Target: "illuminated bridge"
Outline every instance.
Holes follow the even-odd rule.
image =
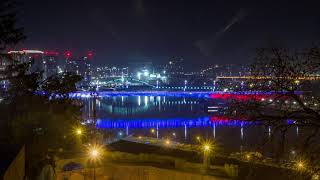
[[[180,91],[178,90],[187,91],[185,90],[195,91],[199,90],[200,91],[212,91],[216,88],[213,85],[209,86],[210,85],[202,86],[181,85],[180,86],[170,85],[165,85],[161,84],[157,81],[148,81],[140,80],[135,78],[127,77],[115,77],[112,79],[113,78],[106,80],[94,81],[90,84],[93,86],[98,86],[100,90],[101,89],[106,88],[116,88],[114,89],[121,88],[127,88],[137,86],[137,87],[141,86],[148,87],[152,89],[167,90]]]
[[[220,119],[215,117],[203,116],[205,117],[191,118],[115,118],[117,119],[108,118],[98,119],[97,124],[98,128],[108,129],[135,128],[139,129],[140,128],[167,128],[190,127],[203,127],[212,126],[210,127],[217,126],[236,126],[240,127],[246,125],[254,123],[252,122],[248,122],[241,120],[234,120],[222,118]]]
[[[271,79],[275,77],[267,76],[217,76],[216,78],[217,80],[222,79],[245,79],[243,80],[252,79]],[[316,75],[318,76],[314,76],[300,77],[294,79],[296,80],[320,80],[320,75]],[[282,77],[285,78],[289,78],[287,77]]]

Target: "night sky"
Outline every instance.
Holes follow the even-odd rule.
[[[70,50],[78,54],[91,50],[95,55],[93,64],[100,65],[104,64],[125,65],[129,62],[138,61],[151,61],[158,64],[167,62],[170,56],[183,56],[189,67],[196,63],[202,64],[231,63],[247,63],[253,60],[255,48],[275,46],[290,47],[306,47],[320,42],[320,3],[316,1],[288,1],[284,2],[274,1],[259,1],[247,3],[237,1],[217,0],[106,0],[97,1],[93,0],[29,0],[25,1],[21,0],[22,4],[20,22],[23,27],[28,38],[23,44],[23,48],[34,48],[63,51]]]

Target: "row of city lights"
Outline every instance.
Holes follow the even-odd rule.
[[[267,100],[268,99],[262,98],[261,101],[267,101]],[[273,99],[269,99],[268,101],[271,102],[275,101]],[[295,101],[294,101],[291,103],[297,105],[296,104],[298,103]],[[285,103],[288,104],[290,103],[290,102],[286,100]],[[316,103],[312,104],[315,106],[318,106],[318,104]],[[302,104],[307,105],[309,104],[305,102]],[[279,103],[281,101],[278,100],[275,102]]]
[[[87,153],[90,160],[94,161],[92,162],[97,162],[103,155],[103,147],[99,145],[93,145],[89,144]],[[198,142],[200,145],[200,149],[203,151],[204,155],[204,160],[209,156],[212,151],[214,147],[213,142],[208,140],[203,140],[202,142],[202,138],[200,136],[196,136],[195,138]],[[303,160],[300,159],[295,162],[294,168],[299,171],[305,171],[307,166],[307,163]],[[74,129],[74,133],[79,137],[83,136],[84,135],[84,131],[82,127],[78,127]],[[166,146],[170,146],[172,143],[170,139],[166,139],[164,142]],[[252,158],[250,154],[247,154],[245,157],[247,161],[250,161]],[[149,131],[153,134],[155,133],[155,129],[153,128]],[[175,137],[176,135],[175,131],[171,134]],[[142,140],[142,136],[138,136],[138,139]]]

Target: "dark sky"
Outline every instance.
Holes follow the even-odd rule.
[[[25,1],[19,0],[23,2],[21,21],[28,38],[24,44],[24,48],[55,49],[60,51],[69,50],[79,53],[91,50],[95,53],[94,64],[113,64],[124,65],[131,61],[152,61],[156,63],[164,63],[172,56],[183,56],[189,67],[196,63],[203,64],[228,63],[246,63],[251,61],[254,54],[254,48],[270,46],[297,47],[305,47],[320,42],[320,3],[316,1],[260,1],[245,2],[224,0],[103,0],[99,1],[91,0],[29,0]]]

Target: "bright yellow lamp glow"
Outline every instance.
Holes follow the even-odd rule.
[[[171,144],[170,140],[167,140],[165,141],[166,145],[170,145]]]
[[[152,128],[151,131],[151,133],[155,133],[155,129]]]
[[[304,161],[300,160],[298,161],[297,161],[295,165],[296,167],[296,169],[301,170],[305,169],[306,167],[306,163]]]
[[[210,151],[210,146],[206,144],[207,145],[204,145],[203,149],[204,147],[204,151]]]
[[[80,128],[76,130],[76,134],[79,135],[83,134],[82,133],[82,130]]]
[[[90,155],[92,159],[96,159],[98,157],[99,153],[97,149],[93,149],[90,151]]]
[[[210,152],[213,151],[214,146],[213,148],[213,142],[210,140],[205,140],[201,143],[200,147],[201,151],[202,151],[206,154],[212,153]]]
[[[103,147],[98,145],[92,145],[88,147],[88,155],[91,160],[96,161],[100,159],[103,153]]]
[[[73,128],[73,133],[75,136],[79,136],[79,137],[83,135],[85,134],[83,133],[85,133],[83,128],[81,126],[77,126]]]
[[[199,142],[201,138],[200,137],[200,136],[197,136],[196,138]]]

